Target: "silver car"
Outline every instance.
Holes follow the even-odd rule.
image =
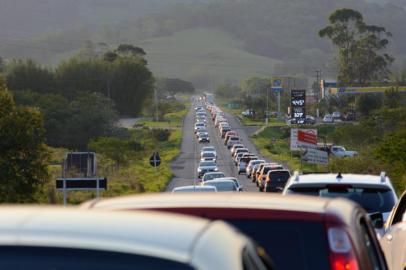
[[[267,257],[257,253],[257,247],[250,240],[222,221],[214,221],[198,218],[172,214],[143,211],[138,212],[110,211],[93,211],[73,208],[45,207],[0,207],[0,214],[2,220],[0,227],[0,247],[1,251],[0,269],[79,269],[94,270],[99,269],[110,270],[144,269],[148,270],[163,269],[271,269],[262,263]]]
[[[210,172],[217,172],[218,170],[218,168],[216,163],[212,161],[203,161],[205,162],[200,162],[200,163],[197,169],[198,177],[201,178],[205,173]]]
[[[172,190],[172,193],[176,193],[193,192],[217,192],[217,191],[216,187],[212,186],[190,185],[192,186],[185,186],[177,187]]]
[[[224,180],[215,179],[213,180],[203,182],[203,185],[206,186],[206,185],[215,186],[218,192],[238,192],[240,191],[236,183],[232,180],[228,179]]]

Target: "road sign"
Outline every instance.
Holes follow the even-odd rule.
[[[160,166],[161,162],[161,159],[158,152],[154,152],[150,158],[150,164],[151,166],[156,167]]]
[[[291,142],[290,149],[293,151],[297,151],[304,148],[316,148],[317,146],[317,129],[291,129]]]
[[[311,148],[307,148],[309,149],[306,149],[303,155],[302,160],[308,162],[306,163],[315,164],[327,165],[329,160],[328,159],[328,153],[325,151],[323,151]]]
[[[272,84],[271,88],[272,92],[276,93],[280,93],[282,90],[283,79],[280,77],[273,77],[272,80]]]
[[[292,118],[296,119],[296,123],[301,124],[305,123],[306,115],[306,91],[304,90],[291,90],[291,118]]]
[[[79,191],[80,190],[93,190],[102,189],[107,190],[107,178],[58,178],[56,181],[56,189],[59,190]]]

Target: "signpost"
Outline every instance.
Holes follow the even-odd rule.
[[[68,191],[84,191],[88,190],[92,191],[96,191],[96,196],[98,199],[101,190],[107,190],[107,178],[102,178],[96,177],[97,168],[96,157],[96,153],[92,152],[68,152],[65,159],[62,164],[62,176],[56,179],[56,189],[63,192],[63,199],[64,205],[67,205],[67,201]]]
[[[150,165],[153,167],[157,168],[161,163],[161,159],[158,152],[154,152],[150,158]]]
[[[291,142],[290,147],[291,151],[298,151],[304,148],[316,148],[317,146],[317,129],[291,129]]]
[[[304,90],[291,90],[291,118],[295,119],[297,124],[301,124],[305,123],[306,115],[306,91]]]
[[[272,92],[276,93],[277,95],[278,115],[278,119],[279,119],[281,114],[280,111],[280,102],[281,98],[280,98],[282,90],[284,89],[282,88],[283,82],[283,78],[279,77],[273,77],[272,80],[272,86],[271,88]]]
[[[323,151],[311,148],[307,148],[309,149],[306,149],[303,155],[302,159],[308,163],[313,164],[329,165],[328,164],[329,160],[328,157],[328,153],[325,151]]]

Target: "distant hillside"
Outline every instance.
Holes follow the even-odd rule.
[[[181,31],[171,36],[156,38],[150,38],[138,44],[146,50],[147,54],[147,59],[151,68],[157,76],[179,77],[193,81],[197,88],[211,87],[220,83],[229,82],[236,82],[254,75],[261,76],[270,76],[275,72],[275,68],[280,62],[274,59],[256,55],[243,50],[241,42],[233,38],[228,34],[218,30],[210,29],[201,28],[197,29]]]
[[[406,11],[395,4],[402,4],[405,0],[367,0],[379,3],[373,3],[360,0],[193,0],[35,0],[43,9],[45,3],[65,3],[60,6],[56,4],[55,9],[66,6],[68,16],[62,13],[55,13],[50,19],[61,23],[49,24],[45,16],[37,21],[58,29],[29,39],[0,42],[0,56],[9,57],[30,57],[48,64],[54,64],[86,47],[102,44],[97,50],[103,50],[121,43],[129,43],[145,47],[150,66],[159,75],[181,77],[199,83],[216,81],[220,78],[234,81],[246,76],[276,74],[315,77],[315,70],[321,69],[326,77],[334,77],[337,70],[334,63],[334,52],[329,41],[318,37],[318,30],[328,24],[328,17],[335,9],[344,7],[356,9],[362,12],[367,23],[386,27],[394,35],[388,51],[398,59],[396,65],[401,65],[406,58]],[[31,0],[0,0],[0,24],[2,19],[2,3],[32,3]],[[31,18],[40,18],[40,8],[34,7]],[[15,18],[14,23],[5,24],[12,30],[18,24]],[[77,24],[74,28],[65,28]],[[30,18],[22,18],[24,22]],[[48,8],[53,10],[53,4]],[[24,24],[20,27],[30,27]],[[20,13],[19,18],[25,14]]]

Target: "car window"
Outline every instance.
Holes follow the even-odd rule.
[[[272,220],[272,221],[261,219],[256,220],[250,219],[227,219],[226,221],[230,223],[249,236],[265,249],[266,253],[271,256],[276,269],[299,269],[303,270],[326,269],[330,269],[327,238],[326,237],[323,223],[304,221],[290,221]],[[293,253],[295,259],[291,258]]]
[[[214,186],[217,188],[217,191],[237,191],[237,189],[236,185],[232,182],[219,182],[211,183],[209,182],[205,184],[207,185]]]
[[[368,256],[369,262],[372,267],[374,267],[370,269],[377,270],[381,269],[381,261],[379,258],[379,254],[378,252],[379,248],[371,235],[367,225],[366,226],[366,221],[363,217],[360,221],[360,223],[361,231],[363,239],[363,245],[365,248],[366,252]]]
[[[206,181],[207,180],[211,180],[217,178],[225,177],[225,175],[221,173],[217,174],[209,174],[204,176],[204,180]]]
[[[296,193],[304,195],[310,195],[322,197],[332,198],[341,197],[349,199],[357,203],[363,207],[366,211],[370,213],[377,212],[390,212],[393,207],[395,203],[395,198],[392,192],[389,188],[383,187],[370,187],[356,186],[346,187],[344,184],[341,188],[339,184],[332,187],[327,187],[324,185],[320,187],[311,187],[296,185],[289,187],[288,193]]]
[[[141,269],[145,270],[166,269],[195,269],[190,266],[177,262],[164,259],[147,256],[101,251],[61,248],[35,247],[24,247],[2,246],[0,249],[0,269],[11,270],[21,270],[25,269],[36,270],[125,270]]]

